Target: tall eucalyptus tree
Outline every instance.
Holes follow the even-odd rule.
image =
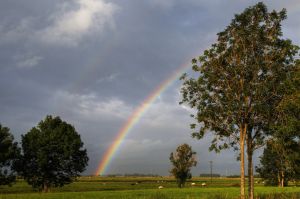
[[[295,62],[294,57],[298,51],[298,47],[289,40],[282,37],[281,22],[287,17],[286,10],[268,12],[267,7],[261,2],[246,9],[240,14],[236,14],[234,18],[224,31],[218,33],[218,38],[216,43],[212,44],[211,48],[204,51],[204,54],[192,60],[193,67],[193,71],[197,73],[197,78],[190,78],[185,74],[180,78],[184,81],[182,91],[182,102],[197,110],[196,114],[191,116],[196,120],[196,124],[191,124],[191,128],[195,131],[192,135],[197,138],[201,139],[205,133],[210,132],[214,137],[210,149],[217,151],[231,147],[240,151],[240,171],[241,175],[240,184],[241,188],[240,193],[242,199],[245,199],[245,144],[247,148],[249,187],[248,198],[253,199],[254,190],[253,183],[253,169],[252,156],[256,148],[262,146],[264,142],[266,134],[265,133],[273,116],[274,109],[284,96],[281,85],[291,74],[295,67]]]

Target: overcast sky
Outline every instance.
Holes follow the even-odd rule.
[[[94,173],[102,156],[130,115],[147,97],[155,88],[181,66],[189,63],[193,57],[199,55],[215,41],[217,33],[225,29],[235,14],[242,12],[248,6],[253,5],[258,1],[232,0],[118,0],[0,0],[0,123],[10,128],[16,140],[20,141],[21,137],[47,115],[59,116],[64,120],[72,124],[81,135],[90,159],[85,175]],[[166,89],[157,99],[130,132],[114,157],[106,173],[150,173],[167,175],[170,168],[169,155],[181,142],[192,145],[198,156],[198,166],[193,171],[193,175],[209,172],[209,160],[213,161],[214,172],[225,174],[239,174],[239,164],[236,160],[236,154],[231,151],[224,151],[219,154],[208,152],[210,137],[199,141],[191,138],[189,126],[190,121],[189,110],[177,104],[180,100],[180,81],[178,80]],[[298,0],[274,0],[265,2],[269,10],[287,8],[289,18],[283,22],[284,37],[290,38],[295,44],[300,45],[300,4]]]

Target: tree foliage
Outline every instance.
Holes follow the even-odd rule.
[[[269,185],[283,187],[288,185],[288,180],[295,180],[299,179],[300,175],[300,147],[299,143],[286,139],[285,141],[289,142],[289,146],[285,145],[286,147],[282,154],[282,146],[279,152],[277,145],[282,143],[268,143],[266,148],[264,150],[263,154],[260,158],[260,166],[256,167],[256,171],[259,173],[260,177],[266,181],[265,185]],[[288,154],[285,153],[288,152]]]
[[[13,168],[14,163],[20,152],[20,150],[17,145],[17,142],[13,142],[14,138],[12,134],[10,132],[9,128],[5,127],[3,127],[0,123],[0,185],[9,185],[13,182],[14,182],[16,177]]]
[[[186,180],[191,178],[192,176],[190,171],[192,166],[196,166],[197,162],[195,157],[196,153],[197,152],[192,151],[192,147],[187,144],[183,144],[179,146],[178,146],[175,153],[172,152],[170,155],[170,160],[173,166],[173,167],[170,171],[170,173],[174,175],[177,181],[178,185],[178,187],[182,188],[185,184]]]
[[[286,81],[283,85],[282,91],[284,94],[284,96],[274,111],[274,119],[272,120],[271,127],[270,131],[274,138],[278,139],[282,138],[287,137],[291,138],[292,140],[300,138],[300,60],[297,60],[298,62],[295,69],[291,75]]]
[[[20,173],[30,185],[31,185],[35,188],[39,188],[46,192],[51,187],[63,186],[65,184],[71,183],[80,173],[84,171],[88,161],[87,153],[86,149],[83,149],[83,142],[73,126],[63,121],[58,117],[47,116],[44,120],[40,122],[37,126],[32,128],[28,133],[22,136],[22,149],[23,153],[18,165],[18,169]]]
[[[246,124],[251,127],[261,129],[265,125],[261,125],[274,109],[274,104],[278,104],[283,96],[280,89],[285,89],[279,85],[291,76],[291,72],[295,70],[294,57],[298,51],[298,47],[292,44],[290,40],[282,39],[281,25],[280,24],[286,17],[286,11],[268,13],[264,3],[258,3],[258,4],[245,10],[242,14],[236,15],[229,26],[222,32],[218,33],[218,39],[217,43],[213,44],[209,50],[205,50],[204,54],[192,60],[193,70],[199,75],[198,79],[190,78],[185,74],[180,78],[184,81],[182,90],[181,91],[183,98],[181,103],[186,103],[197,110],[197,114],[191,116],[196,119],[197,123],[191,125],[191,129],[196,129],[198,123],[200,128],[191,135],[197,138],[202,138],[206,132],[213,131],[215,137],[212,141],[211,150],[219,151],[230,146],[235,146],[240,138],[240,128]]]
[[[183,98],[181,103],[185,103],[197,110],[196,114],[191,116],[197,121],[190,126],[194,131],[192,135],[196,138],[201,139],[208,132],[212,132],[214,137],[211,144],[210,149],[218,152],[223,149],[231,147],[240,151],[241,169],[241,198],[245,198],[244,158],[245,142],[247,146],[248,166],[249,180],[249,198],[253,198],[253,183],[252,156],[255,149],[263,145],[266,135],[265,133],[273,116],[275,108],[284,96],[282,85],[290,76],[295,67],[294,57],[297,53],[299,48],[293,44],[290,40],[282,38],[281,23],[286,17],[286,10],[269,12],[263,3],[259,3],[251,7],[245,9],[243,13],[235,15],[235,17],[225,30],[219,33],[217,41],[210,49],[204,51],[204,54],[192,60],[193,67],[193,71],[197,73],[198,78],[189,78],[185,73],[181,78],[184,82],[181,90]]]
[[[262,178],[266,179],[267,183],[271,185],[277,185],[282,187],[288,184],[288,180],[294,180],[300,177],[300,103],[300,65],[298,64],[290,78],[286,80],[283,91],[285,94],[281,101],[274,111],[275,113],[271,124],[270,133],[272,136],[267,145],[261,158],[261,166],[256,169],[260,174]]]

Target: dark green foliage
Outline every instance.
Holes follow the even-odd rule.
[[[257,132],[255,138],[263,138],[262,134],[263,126],[267,124],[270,115],[274,108],[274,104],[277,105],[283,96],[280,89],[285,89],[280,86],[291,74],[295,67],[294,58],[299,48],[292,44],[290,40],[282,39],[281,23],[286,17],[286,10],[279,12],[274,11],[268,14],[266,6],[262,3],[259,3],[254,6],[247,9],[241,14],[235,16],[230,25],[222,32],[218,33],[218,41],[214,44],[200,56],[192,60],[193,69],[198,75],[198,79],[188,78],[186,74],[182,76],[183,83],[182,94],[183,98],[181,103],[186,103],[197,110],[197,114],[192,116],[196,119],[196,123],[191,125],[192,130],[199,127],[199,130],[194,132],[193,136],[200,139],[207,132],[213,132],[215,136],[210,149],[218,151],[231,146],[235,146],[239,138],[240,128],[247,124],[250,128],[247,133],[253,133]],[[261,143],[260,139],[256,141]]]
[[[269,131],[272,137],[269,141],[267,146],[261,159],[261,167],[257,168],[257,170],[263,178],[267,180],[268,184],[283,186],[287,185],[288,180],[294,180],[299,179],[300,175],[300,140],[299,142],[300,134],[300,65],[296,66],[294,73],[291,74],[291,78],[287,79],[283,87],[282,92],[285,94],[281,101],[274,111],[274,118],[271,123]]]
[[[191,147],[187,144],[183,144],[177,147],[175,154],[173,151],[170,155],[170,160],[173,166],[173,167],[170,171],[170,173],[174,175],[177,181],[179,189],[180,188],[184,186],[187,179],[191,179],[192,176],[190,171],[191,167],[196,166],[197,162],[195,158],[196,152],[193,152]]]
[[[284,185],[286,186],[288,181],[288,177],[290,174],[288,168],[285,168],[285,166],[280,154],[276,153],[272,148],[270,144],[268,144],[266,148],[264,150],[263,154],[260,158],[260,167],[256,167],[256,171],[260,174],[260,177],[264,179],[266,187],[267,186],[281,186],[281,181],[280,177],[282,172],[284,173],[284,177],[283,182],[284,180]]]
[[[15,173],[13,169],[13,165],[20,152],[20,150],[18,147],[16,142],[13,142],[14,138],[12,134],[9,132],[9,128],[5,127],[2,127],[0,123],[0,185],[9,185],[13,182],[14,182],[16,178]]]
[[[35,188],[39,188],[47,192],[50,187],[55,187],[70,183],[83,171],[87,165],[88,159],[86,149],[83,149],[83,142],[73,126],[63,121],[58,117],[47,116],[44,120],[39,123],[37,127],[33,127],[28,133],[22,136],[22,147],[23,153],[18,165],[19,173],[24,177],[27,182]]]
[[[272,133],[279,136],[282,134],[285,134],[292,137],[296,138],[296,137],[300,138],[300,63],[297,68],[295,70],[290,79],[288,79],[284,85],[284,91],[285,95],[276,109],[276,119],[273,123],[272,129]]]

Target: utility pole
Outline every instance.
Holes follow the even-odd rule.
[[[209,161],[210,163],[210,171],[211,181],[211,185],[212,183],[212,173],[213,165],[213,161]]]

